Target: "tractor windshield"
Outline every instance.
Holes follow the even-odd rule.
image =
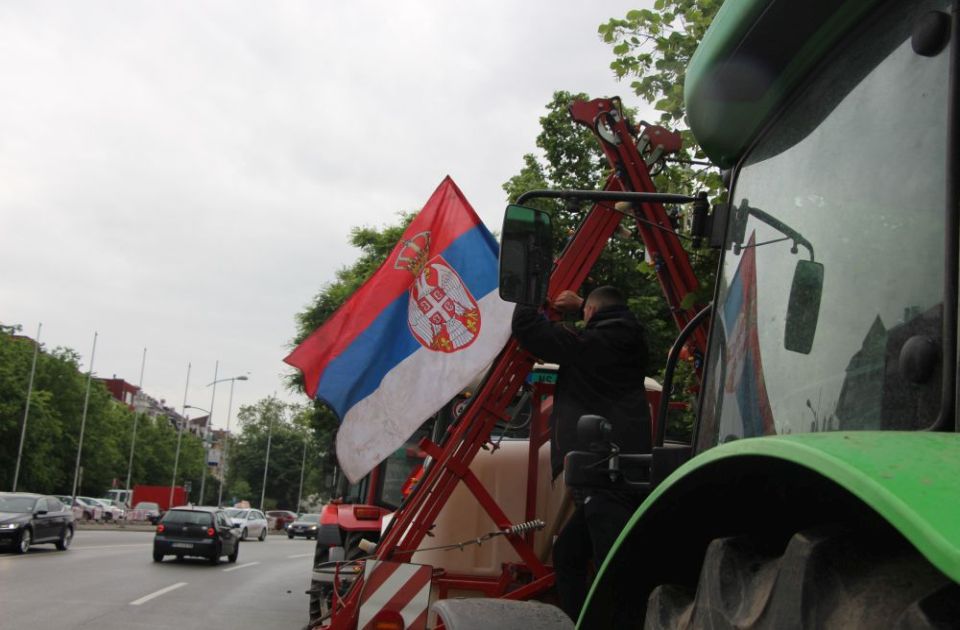
[[[941,390],[941,329],[943,301],[949,47],[920,56],[911,48],[911,27],[920,13],[950,5],[942,2],[922,7],[893,7],[880,19],[862,29],[828,60],[775,120],[742,161],[732,189],[732,214],[719,280],[717,309],[711,336],[697,449],[741,437],[831,430],[916,429],[930,426],[939,415]],[[811,292],[790,297],[798,261],[814,261],[822,276]],[[805,310],[810,344],[789,342],[789,320],[794,310]],[[902,368],[907,353],[914,370]]]

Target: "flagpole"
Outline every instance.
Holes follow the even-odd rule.
[[[37,336],[35,342],[35,348],[28,385],[25,409],[21,433],[12,487],[13,492],[17,491],[18,480],[27,425],[35,374],[36,367],[40,346],[40,337],[42,326],[42,321],[38,326]]]
[[[136,409],[136,396],[134,399],[134,412],[133,427],[127,477],[125,486],[126,490],[130,490],[135,444],[137,428],[139,414]],[[145,346],[143,353],[141,369],[138,387],[138,394],[142,394],[142,389],[144,377],[147,349]],[[132,500],[128,499],[128,502]]]
[[[168,509],[173,507],[174,491],[176,484],[176,479],[184,424],[186,424],[186,413],[188,389],[189,389],[190,375],[192,364],[188,362],[188,366],[182,411],[181,418],[178,424],[177,442],[176,447],[172,482],[171,483],[168,504]]]
[[[210,407],[208,411],[207,424],[207,431],[203,438],[203,446],[204,460],[202,468],[202,472],[199,499],[198,504],[203,505],[204,498],[205,482],[207,474],[209,454],[208,453],[208,442],[207,438],[212,430],[212,421],[218,373],[219,361],[215,361],[215,369]]]
[[[94,360],[98,333],[95,331],[91,356],[85,397],[82,415],[80,434],[79,438],[75,469],[71,499],[72,497],[71,505],[76,505],[77,488],[79,476],[83,441],[88,408],[90,389],[91,388]]]

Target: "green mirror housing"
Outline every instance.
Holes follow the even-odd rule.
[[[502,228],[499,264],[499,295],[504,301],[529,305],[541,305],[546,298],[553,261],[551,218],[546,212],[517,205],[509,205],[506,210]]]
[[[822,264],[813,261],[799,260],[795,269],[789,299],[785,325],[784,347],[788,350],[808,355],[811,351],[817,326],[823,286],[824,268]]]

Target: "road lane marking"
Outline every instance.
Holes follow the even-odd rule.
[[[233,571],[247,567],[257,565],[261,563],[257,561],[239,565],[229,568],[223,570],[223,572],[228,572]]]
[[[77,545],[71,546],[71,550],[93,550],[129,547],[150,547],[153,543],[140,543],[136,544],[129,544],[109,545],[89,546],[85,545],[75,546]]]
[[[309,554],[299,554],[287,556],[287,558],[293,559],[294,558],[312,557],[315,554],[311,553],[307,553]]]
[[[129,605],[134,606],[138,606],[164,594],[189,584],[185,582],[179,582],[154,592],[131,602]]]

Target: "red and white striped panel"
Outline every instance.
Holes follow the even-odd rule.
[[[405,630],[425,630],[426,626],[431,589],[432,567],[427,565],[387,562],[366,561],[364,582],[357,627],[361,630],[372,628],[371,621],[382,611],[394,611],[402,616]]]

